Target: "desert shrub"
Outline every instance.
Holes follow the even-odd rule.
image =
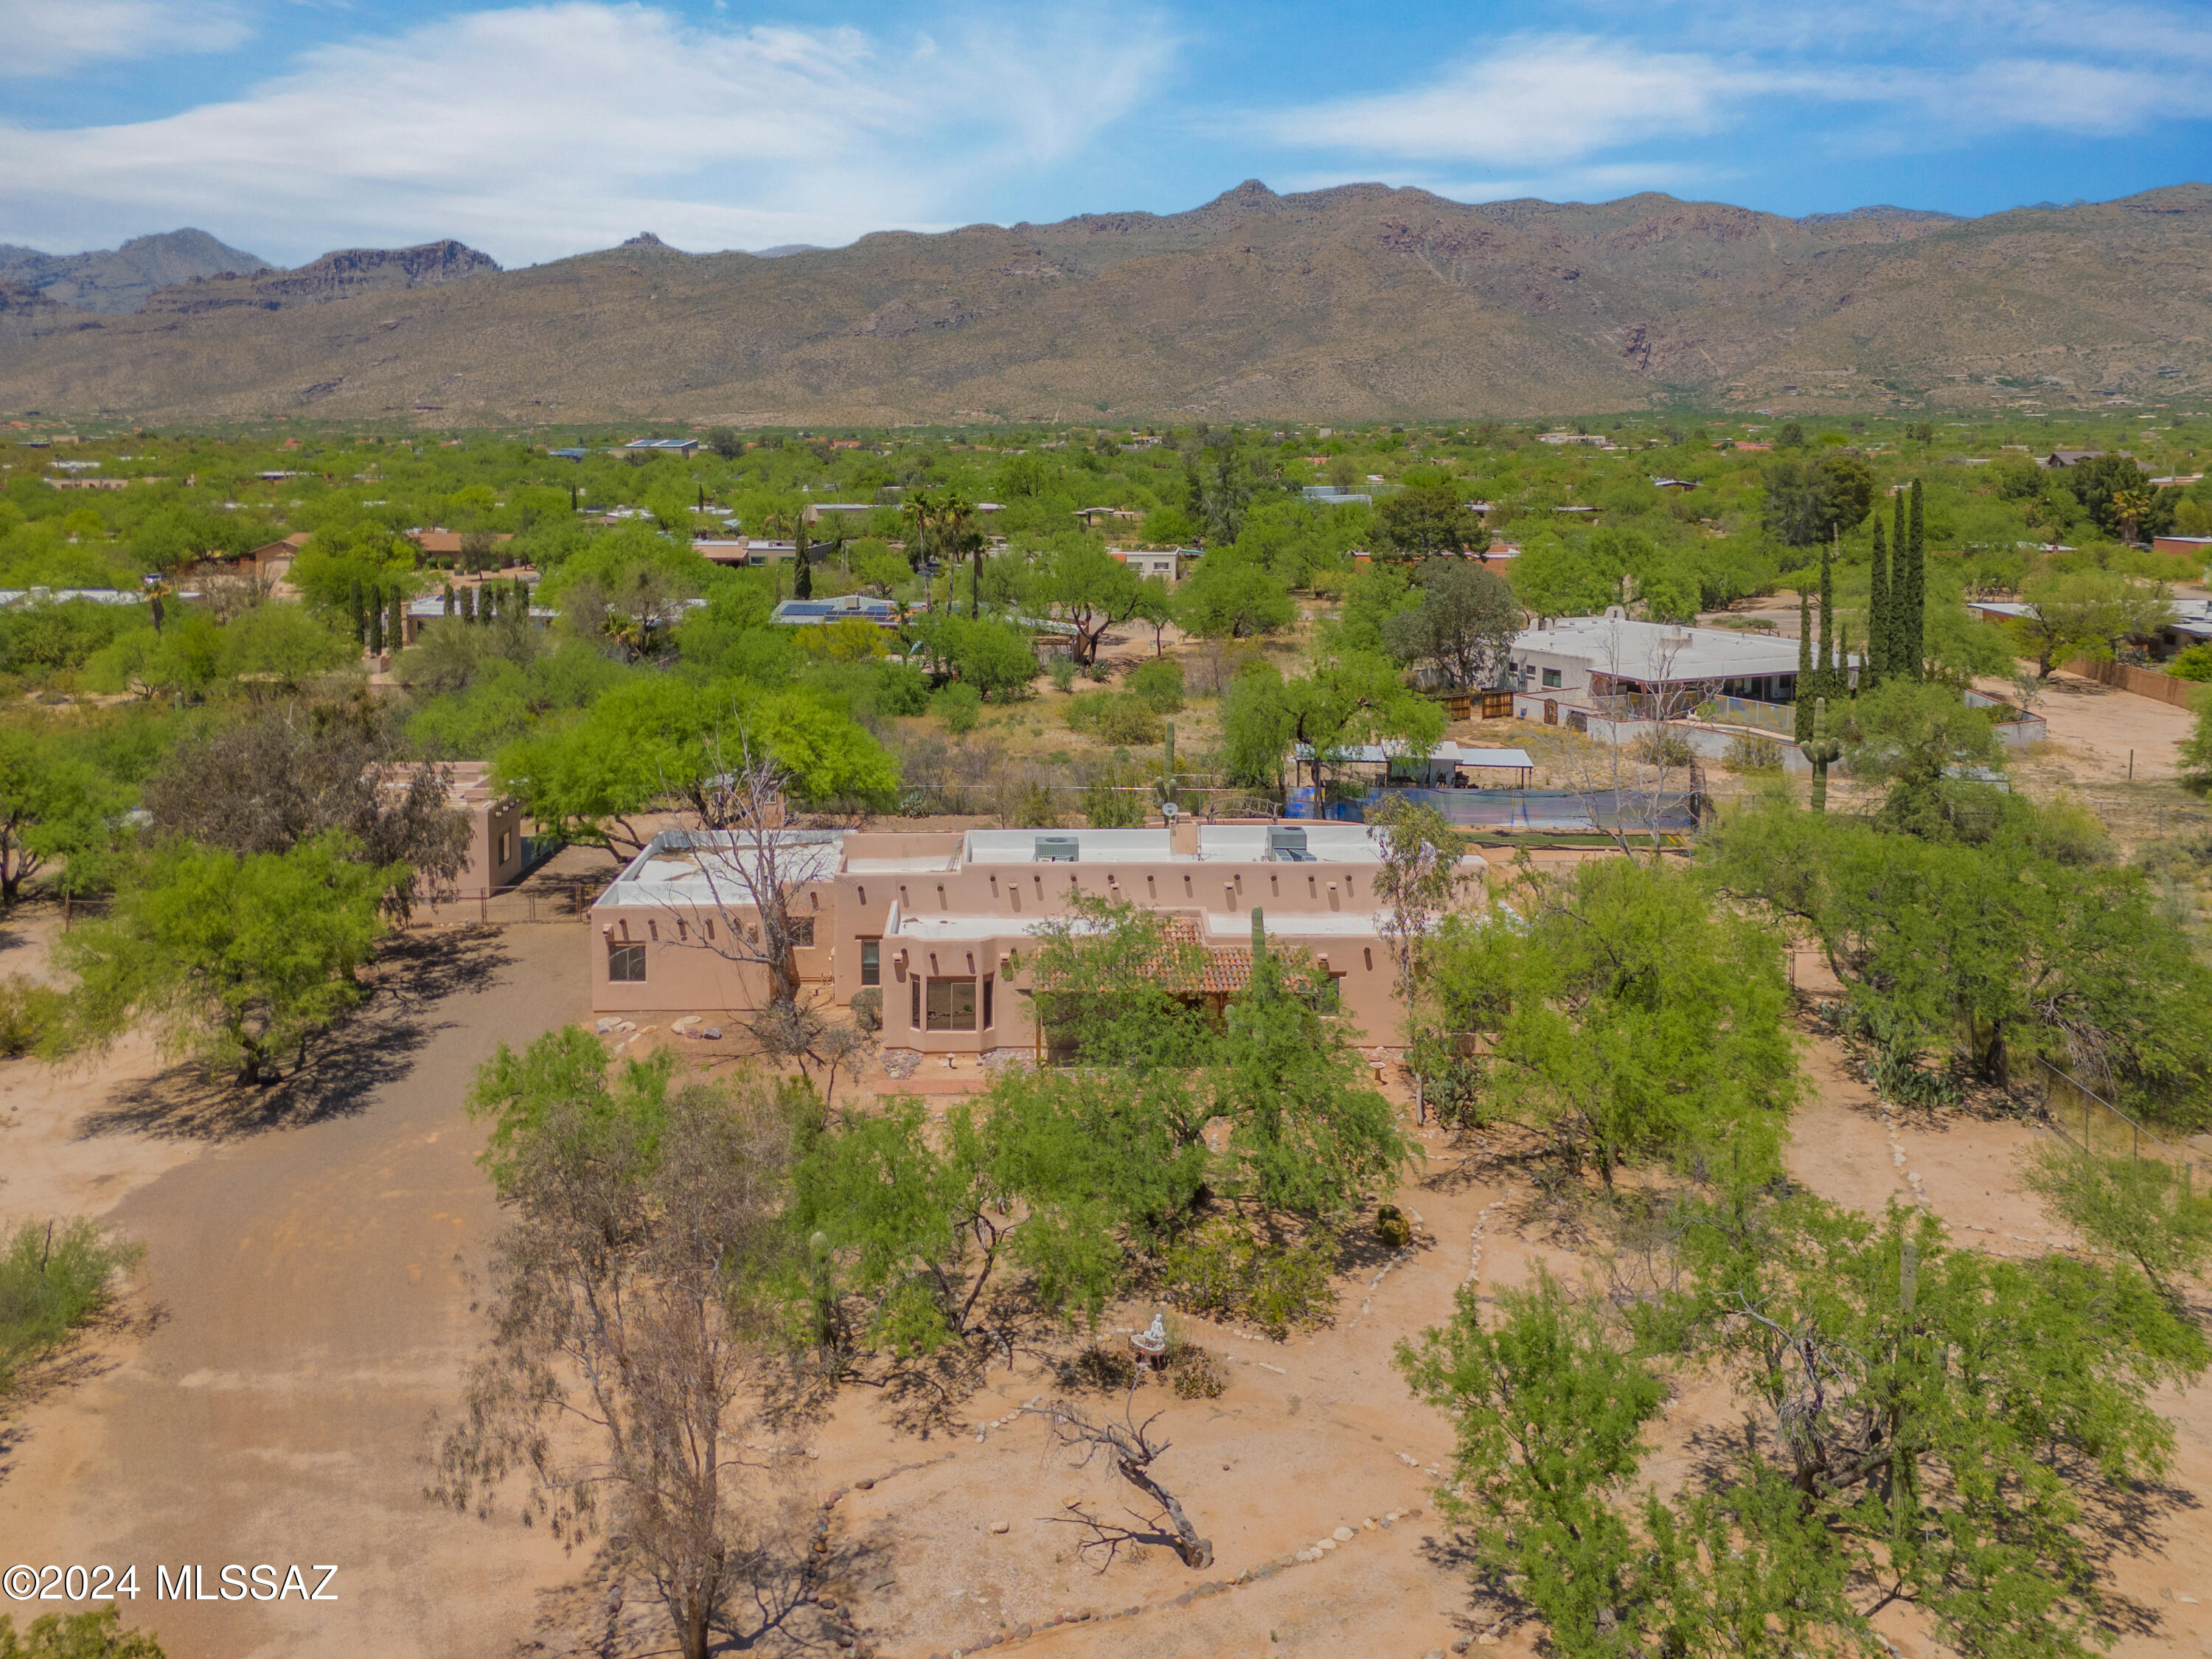
[[[2041,1196],[2100,1253],[2133,1261],[2162,1290],[2178,1278],[2199,1273],[2212,1259],[2212,1198],[2196,1193],[2187,1170],[2160,1159],[2100,1156],[2057,1143],[2045,1143],[2028,1162],[2023,1183]]]
[[[1410,1224],[1401,1209],[1395,1206],[1385,1204],[1377,1207],[1375,1226],[1376,1238],[1391,1249],[1402,1249],[1411,1243],[1413,1236]]]
[[[974,729],[981,719],[981,696],[975,687],[963,682],[953,682],[939,689],[930,699],[930,711],[956,735],[963,734]]]
[[[1149,744],[1161,742],[1164,734],[1160,715],[1143,696],[1132,693],[1102,692],[1079,694],[1069,703],[1066,717],[1070,728],[1091,732],[1100,742],[1113,744]]]
[[[1274,1337],[1286,1336],[1291,1328],[1321,1323],[1331,1315],[1334,1297],[1331,1282],[1337,1260],[1337,1240],[1320,1229],[1297,1243],[1277,1247],[1231,1225],[1222,1224],[1200,1231],[1170,1249],[1164,1265],[1164,1286],[1170,1300],[1188,1311],[1218,1319],[1224,1316],[1254,1323]]]
[[[1124,691],[1137,696],[1160,714],[1175,714],[1182,708],[1184,698],[1184,676],[1182,664],[1176,659],[1156,657],[1131,670],[1123,676],[1122,684]]]
[[[1071,691],[1077,670],[1072,657],[1065,653],[1053,655],[1047,665],[1048,675],[1055,690],[1064,693]]]
[[[1634,758],[1643,764],[1671,768],[1686,768],[1693,762],[1694,753],[1686,737],[1668,727],[1662,727],[1636,738],[1630,747]]]
[[[19,1638],[11,1618],[0,1613],[0,1659],[164,1659],[164,1651],[151,1633],[122,1627],[119,1611],[112,1605],[70,1615],[50,1613],[36,1620],[23,1636]]]
[[[1118,1393],[1127,1389],[1135,1380],[1136,1372],[1133,1354],[1123,1349],[1094,1342],[1057,1366],[1060,1385],[1066,1389],[1088,1388]]]
[[[905,663],[884,664],[874,671],[855,700],[857,706],[863,706],[883,716],[902,716],[921,714],[928,709],[930,700],[927,678],[921,671]]]
[[[1147,816],[1144,796],[1132,790],[1115,787],[1109,777],[1102,777],[1092,781],[1085,791],[1082,805],[1087,823],[1092,828],[1141,827]]]
[[[1171,1343],[1164,1358],[1164,1367],[1176,1396],[1184,1400],[1217,1399],[1228,1386],[1220,1364],[1206,1350],[1189,1343]]]
[[[64,1222],[23,1222],[14,1231],[0,1259],[0,1391],[4,1391],[15,1367],[52,1349],[96,1315],[111,1301],[112,1276],[138,1260],[138,1248],[109,1238],[92,1222],[80,1218]]]
[[[1723,757],[1723,765],[1729,770],[1737,773],[1779,772],[1783,768],[1782,747],[1775,740],[1742,732],[1732,738]]]
[[[850,1001],[849,1006],[855,1026],[862,1031],[872,1033],[881,1030],[883,994],[880,988],[872,987],[857,991]]]
[[[66,1002],[61,993],[18,975],[0,981],[0,1056],[13,1058],[27,1054],[60,1039]]]
[[[2187,647],[2178,653],[2165,665],[2167,672],[2173,677],[2194,682],[2212,682],[2212,643],[2199,643]]]
[[[997,813],[1005,827],[1014,829],[1060,829],[1062,817],[1054,805],[1050,789],[1042,783],[1010,786],[1000,793]]]

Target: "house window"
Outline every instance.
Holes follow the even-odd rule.
[[[921,978],[916,975],[909,978],[910,992],[910,1026],[916,1030],[921,1030],[923,1016]]]
[[[934,1031],[972,1031],[976,1030],[976,981],[971,978],[933,978],[927,982],[927,1029]]]
[[[643,982],[646,979],[646,946],[641,943],[611,943],[609,946],[609,979],[614,982]]]
[[[815,921],[812,916],[788,918],[790,942],[793,947],[811,947],[815,942]]]
[[[498,844],[497,862],[501,866],[507,864],[512,857],[514,836],[513,831],[508,830],[501,832]]]
[[[982,979],[981,1026],[985,1030],[992,1030],[994,1024],[994,976],[987,975]]]
[[[860,945],[860,982],[865,987],[878,987],[881,983],[881,942],[875,940],[863,940]]]
[[[1546,668],[1541,671],[1541,684],[1544,689],[1559,689],[1562,685],[1562,674],[1560,670],[1551,668]]]

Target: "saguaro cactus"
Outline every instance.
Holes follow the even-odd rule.
[[[1813,736],[1801,748],[1813,767],[1810,805],[1814,811],[1825,814],[1826,801],[1827,772],[1829,765],[1841,756],[1842,744],[1829,734],[1827,727],[1827,699],[1822,696],[1815,701],[1813,721]]]

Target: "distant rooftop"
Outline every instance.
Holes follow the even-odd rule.
[[[1513,641],[1512,651],[1582,658],[1598,672],[1645,681],[1681,681],[1761,677],[1796,672],[1798,653],[1796,640],[1603,616],[1558,618],[1549,628],[1524,629]]]

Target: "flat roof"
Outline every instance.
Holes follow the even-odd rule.
[[[659,833],[605,890],[592,907],[652,907],[674,904],[744,905],[750,903],[749,873],[757,873],[751,832],[725,831],[700,835],[678,829]],[[828,880],[838,873],[846,830],[776,830],[765,834],[780,848],[787,882],[802,883]]]
[[[1672,681],[1753,678],[1797,672],[1799,643],[1794,639],[1622,618],[1561,617],[1547,628],[1526,629],[1515,637],[1512,653],[1534,653],[1583,659],[1596,671],[1641,681]]]
[[[1079,845],[1079,861],[1086,864],[1188,862],[1191,858],[1172,851],[1168,828],[1082,829],[1062,831],[1025,830],[969,830],[963,846],[963,862],[978,865],[1029,865],[1036,863],[1036,843],[1041,834],[1075,838]],[[1364,824],[1309,822],[1292,825],[1305,831],[1307,850],[1316,862],[1373,865],[1381,862],[1381,848],[1375,831]],[[1198,861],[1254,863],[1267,859],[1270,824],[1200,824]]]
[[[1535,763],[1524,749],[1514,748],[1483,748],[1463,746],[1449,740],[1438,744],[1425,757],[1428,761],[1473,767],[1515,769],[1532,768]],[[1365,744],[1351,746],[1337,751],[1340,759],[1371,763],[1399,759],[1419,760],[1425,757],[1389,745]],[[1310,744],[1297,744],[1293,750],[1298,759],[1311,759],[1314,751]]]

